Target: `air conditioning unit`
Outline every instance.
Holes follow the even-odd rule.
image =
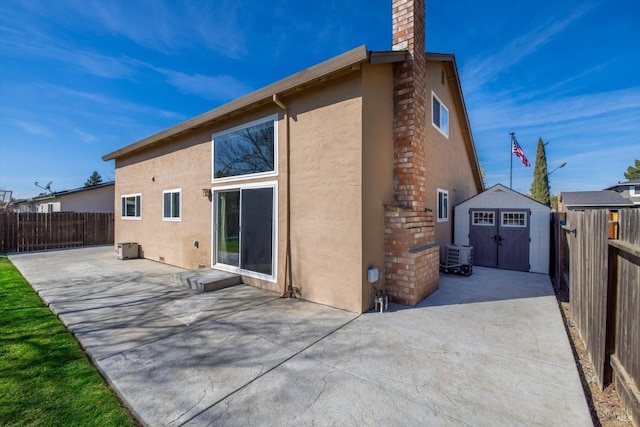
[[[122,242],[117,244],[118,255],[117,258],[121,260],[138,258],[139,254],[138,243],[132,242]]]
[[[473,259],[473,246],[455,245],[446,245],[445,250],[445,264],[441,266],[441,270],[446,273],[453,273],[462,274],[469,277],[472,273]]]

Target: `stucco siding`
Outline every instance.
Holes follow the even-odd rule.
[[[434,212],[435,240],[440,249],[441,259],[444,255],[444,246],[453,242],[454,206],[477,194],[477,189],[472,170],[472,166],[469,161],[461,128],[461,120],[465,120],[461,104],[454,102],[453,88],[442,64],[438,62],[427,62],[427,83],[428,101],[426,119],[427,123],[426,130],[427,139],[426,160],[426,207]],[[449,133],[448,138],[432,125],[432,91],[449,111]],[[445,222],[437,222],[437,192],[439,188],[448,191],[449,219]]]
[[[211,266],[211,202],[202,195],[202,188],[211,188],[211,131],[203,130],[181,141],[163,145],[152,150],[117,161],[116,168],[115,212],[115,243],[126,241],[140,242],[141,246],[141,253],[144,257],[191,269]],[[180,221],[163,221],[163,191],[180,189],[182,209]],[[141,194],[141,219],[121,219],[121,196],[130,194]]]
[[[61,201],[61,210],[71,212],[114,212],[114,185],[107,186],[65,195],[56,199],[56,201]]]
[[[362,168],[362,120],[361,115],[362,107],[360,73],[333,82],[319,90],[308,91],[305,95],[286,100],[291,112],[290,143],[291,203],[291,260],[294,286],[299,287],[304,299],[356,312],[362,312],[362,250],[361,246],[362,226],[362,188],[361,184]]]
[[[392,65],[363,66],[363,113],[362,134],[363,154],[362,187],[362,280],[362,305],[365,310],[373,305],[374,287],[368,283],[367,270],[374,267],[381,271],[381,280],[374,285],[381,289],[384,285],[385,254],[384,245],[385,203],[393,202],[393,91]]]

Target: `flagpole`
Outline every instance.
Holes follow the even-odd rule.
[[[516,132],[510,132],[509,134],[511,135],[510,144],[510,183],[509,188],[512,189],[512,172],[513,152],[513,140],[515,133]]]

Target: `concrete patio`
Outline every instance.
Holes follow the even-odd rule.
[[[591,426],[592,422],[549,278],[544,275],[474,267],[473,276],[442,275],[439,290],[415,308],[390,303],[388,312],[359,315],[299,300],[281,299],[277,294],[242,285],[202,294],[172,282],[171,276],[182,269],[143,259],[118,261],[112,246],[13,255],[9,258],[74,335],[141,422],[150,426],[210,425],[367,425],[407,426],[412,425],[498,425]]]

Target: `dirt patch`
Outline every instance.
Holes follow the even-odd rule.
[[[595,427],[622,427],[632,426],[631,419],[617,393],[613,384],[609,384],[602,392],[598,385],[594,368],[578,330],[572,320],[566,292],[556,290],[556,294],[563,318],[566,331],[571,343],[574,356],[593,422]]]

